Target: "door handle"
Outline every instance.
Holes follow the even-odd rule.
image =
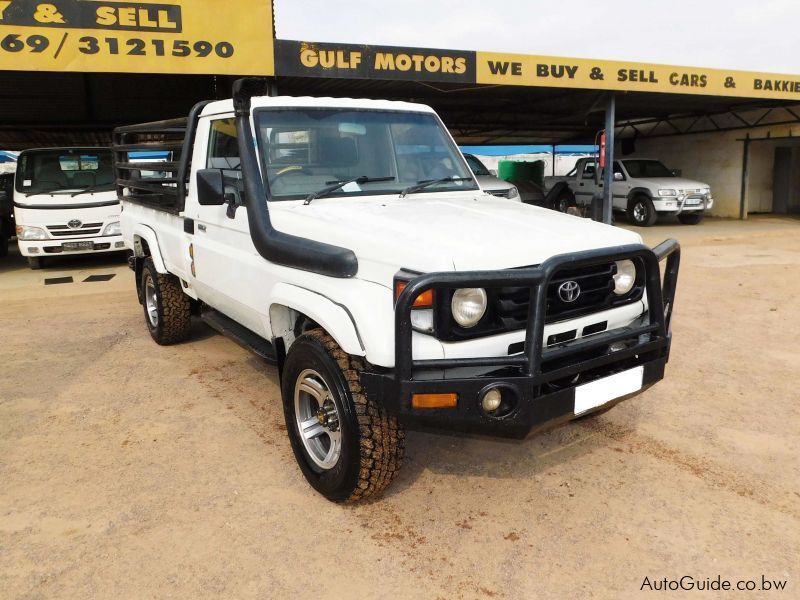
[[[197,227],[199,231],[201,231],[205,232],[206,230],[206,226],[203,224],[198,224]]]

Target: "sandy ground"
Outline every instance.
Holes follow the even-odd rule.
[[[645,577],[747,580],[784,579],[789,588],[765,596],[800,598],[800,406],[796,375],[800,372],[800,220],[765,218],[746,222],[708,221],[697,227],[657,226],[644,233],[650,244],[675,235],[684,246],[671,361],[665,382],[595,419],[577,422],[522,442],[409,433],[407,462],[398,480],[380,501],[353,507],[334,506],[312,492],[296,466],[283,428],[276,371],[198,323],[192,343],[164,349],[148,337],[129,269],[117,259],[78,260],[33,273],[15,254],[0,265],[0,598],[624,598],[654,595],[640,590]],[[44,286],[43,278],[71,274],[75,283]],[[87,274],[117,274],[108,282],[82,283]]]

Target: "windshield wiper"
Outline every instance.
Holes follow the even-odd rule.
[[[35,190],[25,193],[25,196],[28,197],[35,195],[46,194],[51,193],[63,188],[58,186],[54,187],[45,188],[40,190]]]
[[[433,180],[425,180],[421,181],[416,184],[403,189],[400,193],[401,199],[410,193],[415,193],[431,186],[441,183],[463,181],[470,181],[473,179],[469,177],[461,177],[450,176]]]
[[[109,187],[113,185],[109,183],[104,184],[97,184],[75,192],[69,195],[74,198],[75,196],[93,192],[104,187]]]
[[[308,195],[303,205],[308,205],[313,200],[324,196],[338,190],[351,183],[356,183],[361,184],[371,182],[391,181],[395,179],[395,176],[376,177],[361,176],[347,180],[333,182],[333,184],[319,190]]]

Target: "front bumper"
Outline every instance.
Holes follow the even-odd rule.
[[[408,284],[397,300],[395,328],[396,367],[388,371],[369,371],[362,374],[364,393],[379,399],[388,412],[398,416],[408,427],[437,427],[518,438],[584,414],[603,409],[640,392],[663,378],[671,343],[670,324],[680,260],[680,249],[676,240],[667,240],[653,250],[640,245],[621,247],[612,252],[602,250],[555,257],[534,268],[492,272],[436,273],[417,277]],[[510,356],[421,360],[413,360],[411,347],[411,308],[415,298],[427,289],[462,287],[506,287],[529,286],[531,294],[524,352]],[[546,292],[549,282],[561,268],[576,268],[639,256],[645,265],[648,312],[629,326],[544,348]],[[457,394],[457,405],[452,408],[416,408],[411,405],[413,394]],[[504,410],[494,415],[482,411],[481,400],[485,391],[498,386],[504,398]],[[596,404],[575,403],[592,385],[610,387],[605,400]],[[628,378],[627,373],[642,377],[633,388],[615,385],[618,378]],[[451,369],[459,369],[459,377],[442,377]],[[659,263],[667,260],[662,284]],[[475,375],[463,376],[465,368]]]
[[[683,212],[689,212],[711,210],[714,204],[714,199],[710,196],[699,197],[682,199],[674,197],[653,198],[654,209],[658,212],[664,212],[676,214],[680,214]]]
[[[54,240],[28,241],[18,241],[20,252],[24,257],[40,257],[108,252],[121,251],[125,250],[124,240],[121,234],[117,236],[103,236],[80,239]],[[71,249],[64,245],[76,242],[91,242],[93,247],[84,249]]]

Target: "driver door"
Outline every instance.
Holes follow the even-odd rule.
[[[197,144],[208,139],[207,152],[202,148],[196,148],[195,160],[205,158],[205,164],[198,164],[197,168],[213,168],[222,170],[226,196],[234,199],[237,206],[233,218],[228,215],[228,205],[202,206],[194,199],[189,217],[194,219],[194,233],[192,237],[194,253],[194,271],[193,282],[202,300],[212,307],[263,337],[269,339],[266,299],[268,295],[267,265],[252,243],[244,200],[244,189],[234,117],[203,118],[198,125]]]

